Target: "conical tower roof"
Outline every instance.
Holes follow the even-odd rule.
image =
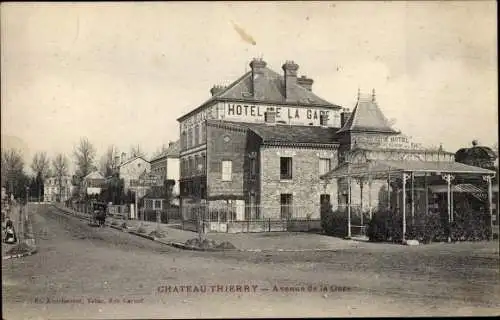
[[[359,132],[368,132],[391,133],[400,133],[391,127],[391,125],[378,106],[375,100],[375,94],[373,91],[373,94],[368,96],[361,96],[358,92],[358,101],[351,115],[342,128],[337,132],[350,132],[354,131]]]

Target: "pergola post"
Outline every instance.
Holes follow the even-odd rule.
[[[363,178],[359,178],[360,192],[360,223],[362,227],[364,225],[363,216],[363,189],[364,183]]]
[[[347,210],[348,218],[347,216],[348,223],[347,238],[351,238],[351,186],[350,167],[350,159],[348,159],[347,164],[347,191],[348,195],[347,204]]]
[[[427,216],[429,213],[429,196],[428,183],[427,174],[426,172],[424,176],[424,180],[425,198],[425,215],[423,216]]]
[[[369,213],[370,221],[372,218],[372,211],[373,213],[372,204],[372,178],[370,174],[368,182],[368,199],[369,209]]]
[[[487,182],[488,184],[488,205],[490,216],[490,226],[491,230],[490,235],[490,241],[493,240],[493,216],[492,197],[492,176],[488,175],[487,176],[483,176],[483,180]]]
[[[388,176],[387,184],[388,196],[388,209],[390,212],[391,208],[391,189],[390,182],[391,176],[389,171]]]
[[[411,174],[411,216],[412,226],[414,225],[415,217],[415,199],[414,184],[415,180],[414,173],[413,171]]]
[[[403,211],[402,216],[403,220],[402,233],[402,239],[403,243],[405,241],[406,229],[406,182],[410,177],[410,175],[406,173],[403,173],[402,176],[402,181],[403,201]]]
[[[449,224],[448,231],[448,242],[451,242],[451,182],[454,178],[454,176],[450,174],[446,174],[442,175],[442,177],[446,182],[447,180],[447,200],[448,220],[448,226]]]

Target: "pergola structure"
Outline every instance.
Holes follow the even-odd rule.
[[[321,177],[326,183],[332,179],[347,178],[347,187],[348,193],[347,200],[348,222],[348,237],[351,237],[351,179],[358,179],[362,184],[364,180],[368,180],[368,187],[370,218],[372,215],[372,201],[371,196],[372,180],[387,180],[388,184],[388,192],[390,189],[390,184],[391,180],[396,179],[400,180],[402,185],[403,207],[402,218],[403,222],[402,231],[403,241],[405,240],[406,232],[406,188],[409,179],[411,183],[410,188],[412,196],[414,193],[414,181],[416,177],[423,177],[426,183],[428,176],[440,176],[447,184],[447,200],[448,222],[453,221],[453,209],[452,204],[454,191],[477,193],[481,190],[467,185],[453,185],[452,182],[456,176],[461,176],[480,175],[488,184],[488,207],[491,218],[490,224],[493,225],[492,184],[492,179],[495,175],[495,171],[485,169],[456,162],[448,162],[385,160],[367,160],[366,162],[356,163],[352,163],[346,162]],[[414,217],[415,210],[414,201],[411,201],[411,217]],[[425,212],[428,213],[428,193],[426,184],[426,200],[425,198],[426,207]],[[390,197],[390,191],[387,196]]]

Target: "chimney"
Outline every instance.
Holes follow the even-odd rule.
[[[211,88],[210,92],[212,96],[214,96],[219,93],[226,89],[226,87],[221,85],[215,85]]]
[[[268,107],[265,113],[264,112],[265,123],[270,124],[275,124],[276,120],[276,112],[274,108],[275,107]]]
[[[345,123],[347,122],[351,115],[352,114],[348,108],[344,108],[341,113],[341,128],[344,127]]]
[[[314,81],[313,80],[313,79],[308,78],[304,75],[299,78],[297,78],[297,83],[301,86],[305,88],[309,91],[312,91],[312,85]]]
[[[124,152],[122,152],[121,157],[121,163],[124,163],[126,160],[126,153]]]
[[[264,74],[264,69],[267,64],[263,59],[259,58],[255,58],[250,62],[250,66],[252,71],[252,94],[254,98],[260,99],[264,98],[265,87]]]
[[[169,142],[168,148],[169,146],[169,148],[173,146],[174,144],[174,142]]]
[[[291,98],[292,97],[291,93],[292,91],[293,85],[297,83],[297,71],[299,67],[294,61],[287,61],[283,64],[282,68],[284,72],[284,82],[285,96],[287,100]]]

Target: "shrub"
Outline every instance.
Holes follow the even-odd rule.
[[[128,223],[124,222],[121,224],[121,228],[125,229],[128,228],[127,224]]]
[[[136,231],[139,233],[146,233],[146,230],[143,225],[140,225],[137,229]]]
[[[152,231],[151,231],[149,235],[157,238],[162,238],[166,237],[166,232],[165,232],[161,230],[154,230]]]
[[[331,235],[343,237],[347,235],[347,226],[348,226],[346,213],[341,211],[333,211],[332,204],[322,204],[320,215],[321,219],[321,226],[323,230],[326,234]]]
[[[111,225],[115,226],[119,224],[118,223],[117,221],[113,221],[112,220]]]
[[[402,239],[402,224],[401,217],[393,212],[389,210],[381,210],[373,213],[372,219],[368,224],[367,235],[370,241],[378,242],[379,241],[398,241]]]

